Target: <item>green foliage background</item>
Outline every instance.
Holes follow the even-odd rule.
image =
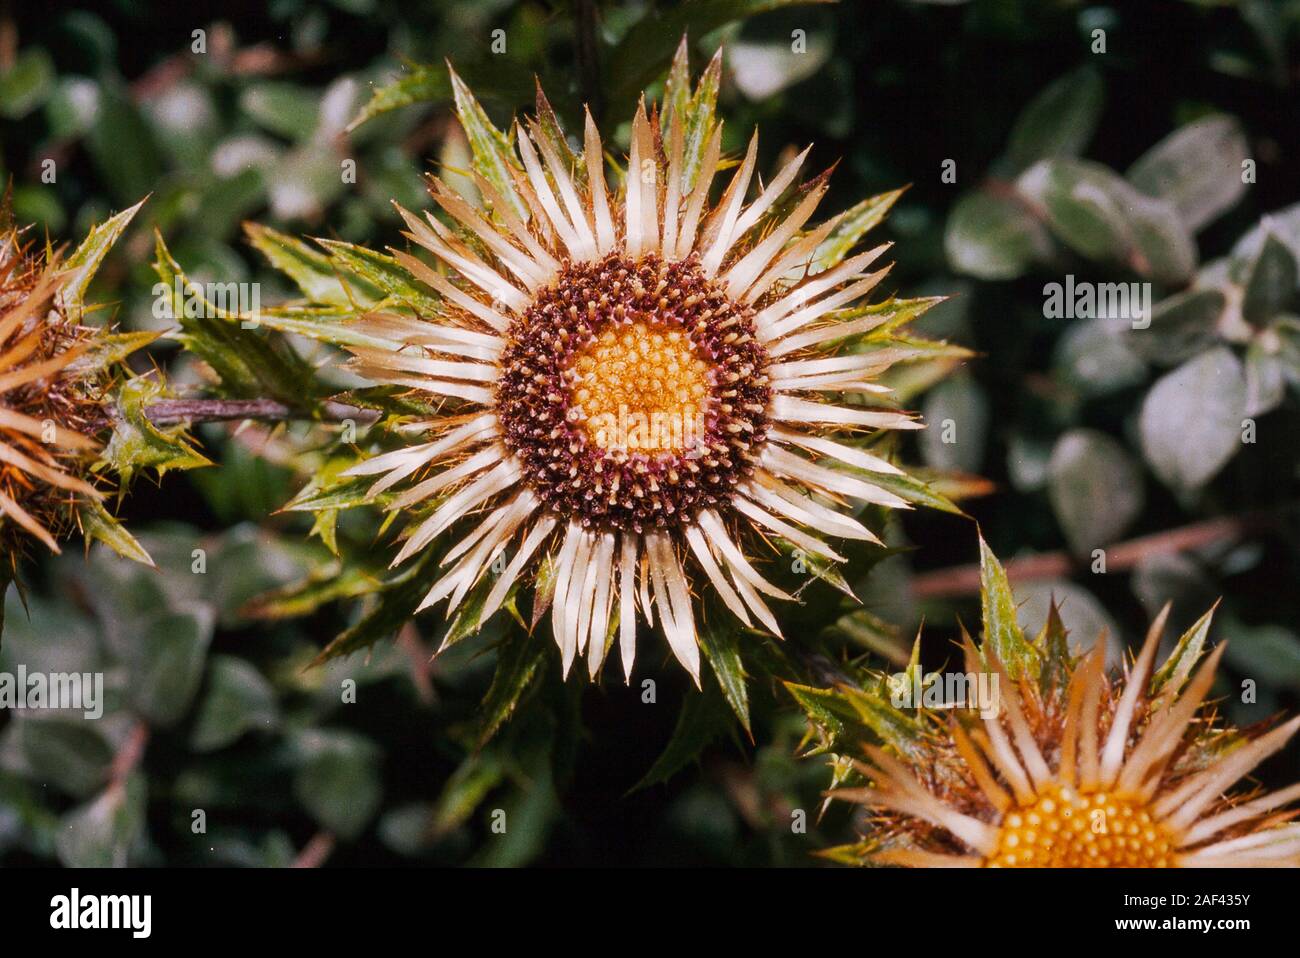
[[[258,281],[264,305],[298,295],[247,241],[242,222],[380,248],[398,239],[391,198],[420,209],[424,170],[466,165],[442,59],[451,59],[498,123],[531,103],[536,73],[564,119],[589,100],[618,143],[642,86],[659,84],[683,30],[697,71],[720,42],[727,48],[720,107],[733,153],[758,123],[763,170],[784,150],[815,142],[814,163],[839,161],[826,211],[911,183],[881,231],[896,242],[892,293],[958,295],[920,320],[922,330],[980,353],[951,375],[899,383],[933,426],[903,456],[928,468],[962,504],[1015,575],[1017,557],[1056,553],[1061,566],[1015,584],[1022,624],[1036,632],[1054,594],[1076,642],[1107,632],[1117,657],[1168,597],[1176,635],[1222,595],[1214,638],[1231,640],[1222,695],[1254,681],[1255,702],[1225,701],[1227,717],[1246,724],[1295,705],[1300,685],[1300,556],[1295,512],[1300,441],[1299,207],[1298,2],[857,2],[799,5],[770,0],[616,3],[300,0],[194,5],[111,2],[23,6],[0,26],[0,174],[12,179],[18,218],[67,241],[151,193],[91,289],[127,330],[155,330],[155,228],[178,266],[198,282]],[[634,685],[560,683],[555,655],[535,656],[500,623],[429,662],[446,628],[433,613],[404,624],[396,641],[309,668],[322,647],[361,616],[387,559],[372,515],[340,519],[335,558],[300,513],[279,511],[322,466],[307,450],[316,425],[271,432],[210,426],[195,431],[214,467],[137,480],[121,511],[158,566],[155,572],[99,548],[26,564],[26,605],[10,590],[0,670],[104,670],[111,698],[105,720],[0,715],[0,862],[87,864],[808,864],[814,851],[852,838],[841,810],[818,818],[827,769],[796,757],[805,728],[788,694],[760,673],[748,682],[752,737],[737,726],[716,681],[697,694],[655,638],[644,641]],[[957,616],[979,616],[970,580],[939,573],[977,561],[975,528],[964,518],[921,510],[889,528],[894,554],[853,570],[860,611],[824,591],[786,615],[788,642],[756,650],[761,669],[824,687],[847,663],[899,669],[922,617],[926,665],[951,662]],[[1044,283],[1151,281],[1155,306],[1151,327],[1044,315]],[[480,708],[499,658],[524,692],[515,715],[485,746]],[[150,355],[180,391],[203,383],[193,361],[162,340]],[[286,337],[288,368],[331,358],[317,343]],[[1265,768],[1265,778],[1292,781],[1300,769],[1294,750]],[[1177,551],[1141,538],[1191,528],[1193,548]],[[1135,542],[1107,552],[1107,573],[1092,572],[1092,549]],[[807,52],[791,54],[791,31],[806,30]],[[356,160],[357,184],[339,178],[344,159]]]

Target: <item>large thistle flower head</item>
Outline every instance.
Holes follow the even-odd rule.
[[[1122,677],[1106,674],[1104,635],[1086,655],[1072,655],[1055,606],[1036,641],[1027,641],[1015,621],[1015,607],[1004,572],[983,543],[984,639],[978,646],[965,635],[964,680],[955,696],[940,675],[923,684],[916,658],[907,672],[858,687],[827,690],[790,686],[820,732],[820,748],[835,753],[836,783],[830,798],[862,804],[867,831],[861,842],[829,851],[835,860],[859,864],[939,867],[1228,867],[1300,865],[1300,826],[1286,807],[1300,799],[1300,784],[1269,793],[1238,784],[1264,760],[1284,747],[1300,725],[1300,719],[1242,730],[1223,727],[1207,699],[1225,643],[1204,654],[1212,610],[1180,638],[1162,665],[1154,664],[1170,608],[1166,606],[1152,625],[1140,651]]]
[[[357,332],[396,343],[392,349],[352,345],[355,371],[372,380],[444,399],[440,416],[405,427],[419,441],[356,465],[351,476],[378,476],[372,494],[395,492],[387,508],[411,518],[394,565],[416,555],[461,524],[421,607],[447,600],[448,615],[468,601],[483,622],[537,569],[550,570],[544,587],[565,671],[584,653],[594,677],[615,640],[630,676],[638,619],[660,625],[677,659],[700,681],[694,592],[710,592],[742,623],[780,631],[768,600],[792,598],[755,568],[747,542],[755,531],[829,564],[843,559],[829,539],[878,540],[845,506],[866,503],[903,508],[907,500],[886,487],[900,470],[861,447],[858,434],[918,427],[913,418],[893,407],[877,376],[907,350],[842,347],[921,311],[916,302],[867,306],[864,298],[881,282],[883,246],[847,255],[859,234],[879,220],[895,194],[810,227],[830,171],[799,184],[808,150],[793,158],[766,184],[757,182],[757,134],[730,176],[723,175],[722,124],[712,115],[720,68],[716,59],[693,94],[686,81],[683,46],[660,114],[641,103],[633,116],[626,168],[614,167],[589,112],[575,150],[539,89],[537,113],[499,134],[455,74],[453,85],[474,158],[479,207],[436,176],[430,179],[438,214],[401,211],[410,241],[431,255],[437,267],[401,251],[399,264],[442,298],[436,315],[371,314]]]

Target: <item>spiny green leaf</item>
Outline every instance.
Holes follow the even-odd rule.
[[[515,215],[525,222],[529,219],[529,211],[515,188],[511,169],[519,169],[510,139],[495,127],[469,89],[449,65],[448,70],[458,116],[470,145],[474,168],[501,196],[510,206]]]
[[[581,193],[586,187],[586,173],[585,154],[581,152],[575,153],[570,147],[561,123],[544,92],[539,78],[535,78],[536,91],[535,98],[536,102],[535,117],[537,128],[545,142],[561,159],[566,169],[570,171],[575,187]]]
[[[816,856],[841,865],[860,867],[871,853],[879,849],[878,843],[871,841],[863,841],[854,843],[845,844],[819,850],[815,852]]]
[[[785,681],[783,685],[812,722],[822,730],[833,744],[843,739],[850,733],[856,734],[863,728],[858,711],[851,706],[839,691]]]
[[[688,691],[672,735],[663,752],[641,780],[629,790],[629,794],[666,781],[697,759],[702,750],[726,732],[731,726],[732,712],[716,681],[706,681],[699,692]]]
[[[190,444],[183,425],[159,429],[148,418],[144,409],[164,391],[160,383],[145,377],[137,377],[124,383],[117,395],[117,416],[111,438],[101,458],[120,475],[124,484],[128,485],[137,470],[151,467],[157,469],[160,475],[169,469],[188,469],[212,464]]]
[[[902,299],[892,297],[883,302],[833,312],[828,318],[836,322],[847,322],[872,315],[880,319],[879,324],[868,332],[825,341],[815,346],[819,350],[826,351],[843,347],[850,351],[860,351],[865,345],[875,348],[890,344],[894,333],[946,299],[946,297],[926,297]],[[925,358],[928,354],[923,345],[919,345],[916,357],[900,356],[899,361],[909,358]],[[925,344],[931,341],[917,340],[918,344]]]
[[[155,563],[146,550],[104,506],[99,500],[92,499],[79,502],[77,507],[81,527],[88,540],[97,540],[102,542],[119,555],[137,562],[154,567]]]
[[[404,387],[399,386],[383,385],[350,390],[338,396],[338,400],[365,409],[376,410],[385,416],[400,417],[418,417],[427,418],[438,411],[440,403],[420,399]]]
[[[1168,702],[1179,693],[1203,654],[1213,616],[1218,606],[1217,602],[1180,637],[1175,647],[1161,667],[1156,671],[1151,680],[1150,691],[1158,703]]]
[[[467,593],[457,610],[454,618],[448,626],[438,650],[440,653],[479,631],[484,624],[482,614],[487,598],[495,584],[495,577],[485,574]],[[512,592],[517,591],[520,583],[517,579],[512,588]]]
[[[893,705],[882,684],[879,690],[844,688],[843,694],[849,704],[856,712],[862,724],[869,728],[884,742],[903,754],[915,753],[924,730],[921,723],[915,718]]]
[[[375,291],[410,307],[423,316],[437,315],[441,311],[440,300],[426,290],[418,280],[392,257],[365,247],[329,239],[319,239],[316,241],[329,252],[332,263],[348,283],[354,294],[373,300]]]
[[[815,726],[820,729],[830,749],[856,748],[865,733],[872,734],[902,754],[912,754],[917,750],[924,728],[919,720],[894,706],[886,693],[884,682],[871,691],[843,686],[833,689],[818,688],[785,681],[785,686]]]
[[[59,294],[61,302],[66,309],[77,310],[83,306],[84,293],[107,253],[116,242],[146,200],[141,201],[91,229],[86,238],[77,249],[61,266],[68,276]]]
[[[261,253],[272,266],[289,277],[312,303],[349,306],[350,302],[328,257],[312,248],[302,241],[265,226],[249,222],[244,227],[249,243]]]
[[[858,647],[866,649],[894,663],[907,660],[907,648],[900,628],[865,609],[858,608],[836,619],[831,628],[843,634]]]
[[[729,23],[761,13],[786,7],[830,2],[834,0],[696,0],[691,3],[649,12],[628,31],[609,56],[608,61],[612,66],[611,76],[612,102],[615,107],[622,107],[632,102],[643,89],[661,75],[688,29],[698,36],[703,36]]]
[[[547,658],[550,648],[546,642],[521,630],[513,630],[497,649],[497,663],[491,684],[481,704],[478,743],[480,748],[486,745],[513,714],[525,694],[532,686]]]
[[[202,287],[191,283],[167,248],[160,232],[155,231],[155,270],[170,310],[170,315],[181,327],[175,337],[216,372],[224,392],[241,397],[273,398],[299,409],[314,396],[319,388],[313,368],[281,342],[280,349],[256,329],[241,327],[245,317],[218,307],[207,300]]]
[[[984,633],[983,643],[986,648],[991,648],[1013,681],[1024,675],[1037,679],[1040,667],[1040,652],[1026,640],[1017,619],[1017,608],[1005,570],[981,535],[979,539],[982,617]]]
[[[390,83],[374,90],[370,99],[347,127],[347,131],[351,132],[370,119],[393,110],[418,103],[444,102],[450,95],[451,91],[445,69],[433,66],[417,65],[410,68],[407,73]]]
[[[434,811],[431,829],[433,837],[440,837],[462,825],[470,818],[488,794],[505,780],[506,770],[496,756],[489,753],[474,753],[465,759],[448,780],[441,793]]]
[[[867,481],[916,505],[920,505],[957,515],[965,515],[962,510],[947,498],[933,490],[928,484],[915,476],[875,472],[867,473],[859,471],[857,474]]]
[[[1068,684],[1071,673],[1071,658],[1067,634],[1060,616],[1057,603],[1054,598],[1050,603],[1047,617],[1034,643],[1042,659],[1040,682],[1043,689],[1062,689]]]
[[[853,601],[859,601],[850,584],[841,569],[841,565],[833,560],[820,557],[804,551],[800,557],[800,561],[815,578],[825,582]],[[780,537],[774,537],[781,549],[792,552],[799,547]]]
[[[863,345],[868,344],[887,347],[898,353],[893,363],[914,363],[939,359],[959,361],[970,359],[978,355],[968,348],[941,340],[934,340],[911,336],[884,335],[879,331],[875,331],[865,340]]]
[[[162,333],[150,331],[140,332],[102,333],[94,337],[88,350],[70,363],[68,370],[79,373],[91,373],[103,370],[125,359],[133,353],[158,339]]]
[[[536,629],[553,600],[558,574],[556,558],[550,552],[541,558],[534,580],[533,601],[529,626],[530,632]]]
[[[314,514],[312,527],[308,533],[308,538],[318,538],[333,556],[339,556],[337,541],[337,522],[340,509],[322,509]]]
[[[719,48],[702,74],[694,92],[685,104],[682,116],[683,148],[681,192],[686,196],[693,189],[702,169],[705,152],[716,125],[715,115],[718,92],[720,87],[722,55]],[[684,58],[687,50],[686,38],[684,36],[678,53]],[[671,94],[679,100],[682,95],[675,88]]]
[[[959,471],[917,467],[913,473],[913,477],[923,483],[932,494],[953,503],[960,503],[967,499],[983,497],[992,493],[997,488],[993,482],[979,475]]]
[[[667,74],[662,101],[665,124],[674,116],[681,117],[684,128],[692,97],[689,64],[689,44],[687,36],[682,35]]]
[[[745,671],[740,650],[740,628],[724,619],[720,609],[715,611],[720,612],[698,628],[699,645],[710,664],[729,705],[745,730],[752,738]]]
[[[370,571],[356,567],[341,567],[336,562],[316,569],[304,579],[253,597],[240,608],[239,615],[244,618],[262,620],[276,620],[294,618],[310,614],[325,605],[340,599],[357,597],[377,591],[383,585]]]
[[[329,509],[346,509],[364,505],[384,505],[391,496],[369,497],[368,491],[375,481],[374,476],[348,477],[340,478],[330,472],[317,476],[280,510],[287,512],[319,511]]]
[[[900,188],[865,199],[841,214],[838,223],[828,236],[818,246],[813,258],[813,266],[810,272],[817,273],[833,267],[841,261],[865,233],[879,225],[907,188]]]
[[[357,622],[338,635],[317,655],[312,664],[319,665],[334,658],[345,656],[364,649],[393,634],[412,617],[421,600],[427,592],[435,570],[436,550],[426,550],[423,554],[405,570],[385,583],[377,594],[374,606]]]
[[[360,332],[349,324],[361,314],[358,309],[332,306],[303,306],[285,305],[261,309],[259,316],[261,325],[280,332],[296,335],[338,346],[359,346],[386,350],[393,349],[395,344],[389,340]]]

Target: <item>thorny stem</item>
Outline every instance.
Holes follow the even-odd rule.
[[[126,735],[114,757],[109,771],[109,787],[120,787],[138,766],[143,758],[150,735],[149,726],[142,720],[137,720]]]
[[[361,424],[373,422],[378,416],[375,411],[336,402],[324,402],[319,409],[319,416],[271,399],[236,400],[214,399],[173,399],[156,402],[146,407],[145,414],[155,426],[164,427],[194,423],[251,420],[275,422],[318,418],[327,422],[342,422],[348,420]]]
[[[1276,524],[1279,514],[1275,511],[1213,519],[1142,537],[1107,547],[1105,551],[1107,571],[1122,571],[1133,567],[1148,556],[1186,551],[1217,543],[1233,541]],[[949,598],[978,593],[980,589],[980,565],[970,564],[921,574],[912,579],[912,592],[917,599]],[[1078,561],[1067,552],[1057,551],[1006,561],[1004,567],[1011,583],[1066,577],[1078,570]]]

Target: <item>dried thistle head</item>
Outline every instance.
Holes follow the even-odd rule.
[[[112,520],[99,504],[104,496],[100,476],[93,470],[102,447],[96,437],[110,425],[109,390],[115,379],[112,364],[147,338],[116,336],[102,326],[85,325],[81,294],[108,246],[124,227],[134,208],[102,227],[67,261],[55,250],[39,246],[13,223],[7,200],[0,209],[0,545],[8,571],[12,570],[30,535],[58,553],[58,540],[79,522],[84,508],[94,509],[95,519]]]
[[[17,529],[23,529],[57,552],[57,539],[67,528],[76,496],[95,497],[102,495],[85,477],[98,446],[89,435],[98,430],[102,416],[97,384],[87,383],[69,367],[85,351],[95,331],[70,318],[58,299],[62,284],[57,253],[36,254],[11,223],[0,232],[0,508],[6,521],[0,528],[5,551],[12,561],[18,550]]]
[[[906,674],[867,688],[829,691],[790,687],[812,717],[827,715],[831,704],[855,719],[836,729],[817,721],[824,747],[840,754],[831,798],[864,805],[864,840],[826,853],[836,860],[858,864],[933,867],[1234,867],[1300,865],[1300,826],[1286,806],[1300,799],[1300,784],[1271,793],[1235,785],[1266,758],[1280,750],[1300,726],[1300,719],[1241,730],[1223,727],[1207,698],[1224,645],[1203,656],[1212,610],[1186,633],[1160,668],[1154,661],[1169,609],[1157,616],[1136,659],[1121,677],[1106,674],[1103,639],[1088,654],[1073,656],[1055,607],[1036,642],[1027,642],[1014,621],[1015,607],[1001,567],[984,546],[984,639],[978,646],[966,635],[964,693],[942,710],[914,700],[922,684],[916,660]]]

